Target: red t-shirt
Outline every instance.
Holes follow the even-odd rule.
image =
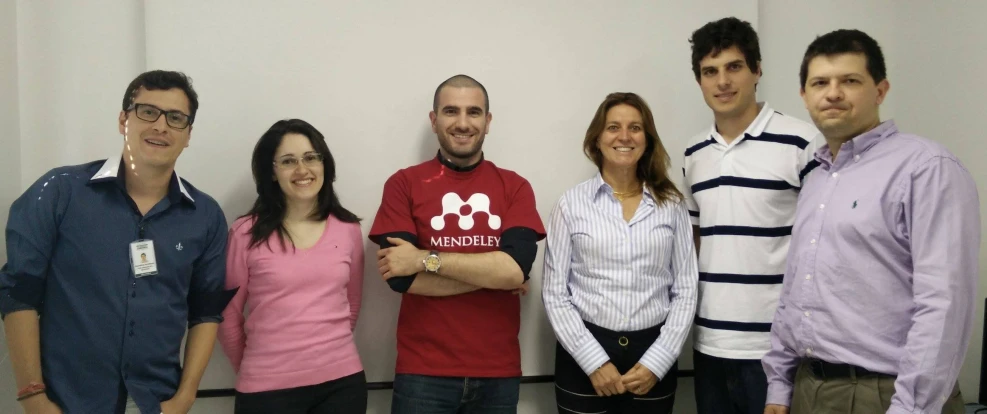
[[[398,171],[385,182],[382,201],[369,235],[372,241],[386,233],[405,232],[417,235],[419,248],[453,253],[481,253],[499,250],[500,235],[508,228],[525,227],[534,230],[540,240],[545,234],[530,184],[515,172],[499,168],[489,161],[483,161],[470,171],[455,171],[436,159]],[[430,297],[412,294],[403,294],[397,329],[397,373],[438,376],[503,377],[521,376],[519,336],[520,321],[520,298],[509,291],[481,289],[470,293],[446,297]]]

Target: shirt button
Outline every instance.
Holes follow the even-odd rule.
[[[135,321],[131,320],[133,321],[130,321],[131,328],[132,327],[136,326],[135,325]]]
[[[855,160],[853,161],[859,161],[860,157],[860,155],[854,155],[853,159]]]
[[[811,312],[808,311],[804,312],[804,315],[807,317],[811,316],[810,315],[810,313]]]
[[[136,296],[136,292],[132,292],[132,298],[135,298]]]
[[[812,239],[810,242],[810,244],[814,244],[816,243],[816,239]]]
[[[805,277],[806,280],[810,280],[811,278],[811,274],[807,274]]]
[[[134,336],[134,332],[132,329],[129,333],[129,336],[133,337]]]
[[[811,348],[807,348],[806,350],[806,354],[811,356],[812,352]]]
[[[820,209],[824,209],[825,205],[824,204],[820,204]]]
[[[839,174],[835,172],[832,175],[833,178],[837,178]]]

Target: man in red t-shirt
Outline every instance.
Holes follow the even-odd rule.
[[[516,413],[521,372],[518,336],[520,325],[520,294],[526,293],[528,276],[537,251],[536,242],[546,237],[530,184],[515,172],[502,169],[483,159],[482,144],[492,118],[485,88],[473,78],[459,74],[438,85],[429,118],[441,146],[435,159],[395,172],[385,183],[382,201],[368,237],[380,246],[378,268],[392,289],[403,294],[397,330],[397,362],[391,413]]]

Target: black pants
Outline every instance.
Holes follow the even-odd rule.
[[[695,394],[698,414],[762,414],[766,403],[767,387],[767,379],[760,360],[740,360],[719,358],[694,351],[693,355],[694,367]]]
[[[624,413],[668,414],[672,412],[677,384],[677,361],[669,371],[646,395],[640,396],[629,392],[614,396],[598,396],[589,378],[568,352],[557,342],[555,366],[556,396],[558,412],[562,414],[585,413]],[[628,372],[640,359],[660,335],[661,325],[639,331],[627,332],[616,332],[585,322],[587,327],[606,352],[610,360],[621,374]]]
[[[324,383],[287,389],[251,393],[236,392],[234,414],[268,414],[272,413],[285,414],[365,414],[367,405],[367,394],[365,373],[361,372]]]

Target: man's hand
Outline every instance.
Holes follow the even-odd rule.
[[[644,366],[637,362],[626,374],[622,376],[621,380],[625,388],[632,393],[639,395],[644,395],[648,393],[657,382],[658,380],[657,376]]]
[[[63,412],[57,405],[50,401],[50,400],[44,392],[40,394],[26,398],[20,402],[25,414],[62,414]]]
[[[194,398],[187,398],[176,395],[172,399],[165,401],[160,404],[162,414],[187,414],[190,410],[194,402]]]
[[[609,396],[623,394],[626,390],[621,380],[621,376],[617,369],[610,361],[605,364],[590,375],[590,379],[595,390],[598,396]]]
[[[424,267],[423,260],[428,256],[428,252],[419,249],[412,244],[402,239],[388,237],[386,240],[394,246],[379,250],[377,254],[378,260],[377,264],[380,273],[385,281],[393,277],[404,276],[409,276],[424,271]]]
[[[528,282],[524,282],[521,287],[512,291],[512,294],[517,294],[523,296],[524,296],[528,293],[529,289],[529,287]]]
[[[764,414],[789,414],[789,407],[780,405],[769,404],[765,406]]]

